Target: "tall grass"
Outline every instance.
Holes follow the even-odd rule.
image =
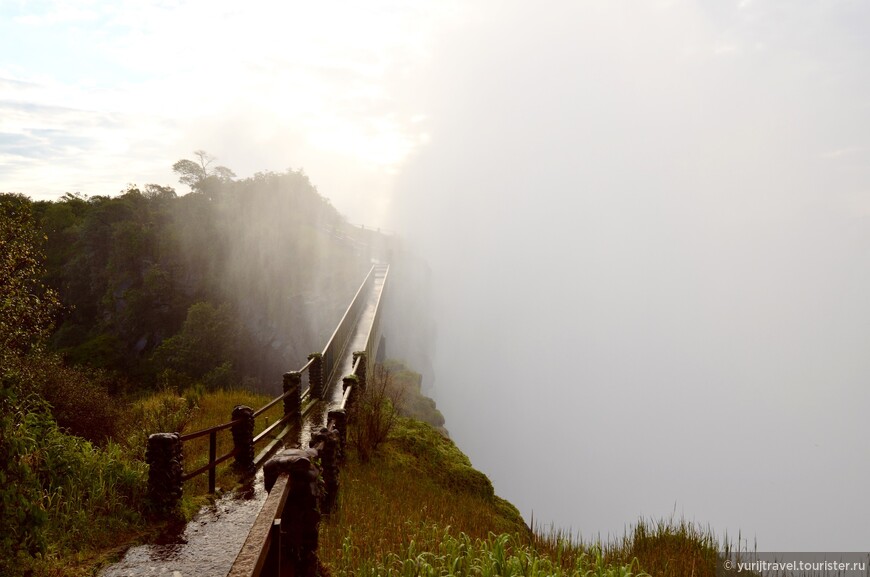
[[[159,391],[132,404],[130,411],[131,423],[127,437],[127,446],[134,457],[143,461],[148,435],[158,432],[172,432],[187,433],[230,422],[233,406],[244,405],[256,409],[268,403],[273,397],[241,389],[220,389],[206,392],[200,387],[192,387],[179,394],[170,390]],[[183,443],[184,471],[193,471],[209,462],[209,436],[198,438]],[[194,508],[199,501],[197,497],[205,495],[208,489],[208,473],[206,472],[186,482],[184,486],[184,494],[195,499],[187,505]],[[240,478],[232,469],[230,460],[218,465],[216,481],[219,488],[229,489],[238,484]],[[255,419],[255,435],[283,416],[283,403],[279,403]],[[216,456],[219,457],[233,450],[231,430],[218,431],[216,438]],[[262,449],[269,440],[265,438],[255,449]]]
[[[499,577],[519,575],[530,577],[642,577],[648,574],[638,570],[636,561],[621,565],[607,563],[600,551],[595,550],[581,554],[569,565],[540,552],[515,535],[505,533],[498,535],[491,533],[484,539],[475,539],[464,533],[455,533],[452,529],[432,525],[416,530],[416,538],[402,544],[396,552],[389,552],[379,558],[356,559],[353,534],[345,537],[340,554],[333,567],[335,574],[359,577],[394,576],[398,577],[427,576],[451,577],[456,576]]]
[[[709,527],[703,527],[685,520],[672,518],[667,520],[640,520],[626,531],[624,537],[606,541],[582,541],[565,531],[534,528],[532,544],[540,552],[560,559],[563,565],[571,566],[582,556],[597,550],[606,563],[617,565],[636,562],[644,571],[655,577],[716,576],[719,552],[731,549],[727,541],[720,541]]]
[[[46,411],[35,411],[24,415],[16,432],[28,441],[18,458],[34,475],[28,479],[35,484],[28,494],[35,496],[40,514],[40,523],[36,528],[44,541],[39,555],[0,560],[0,566],[10,571],[36,575],[74,575],[85,571],[100,554],[97,550],[114,548],[135,536],[142,521],[141,505],[145,487],[145,468],[143,463],[131,460],[120,446],[112,442],[101,448],[81,438],[64,433]]]

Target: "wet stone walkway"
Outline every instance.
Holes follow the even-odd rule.
[[[109,567],[100,573],[100,577],[130,577],[149,576],[182,577],[222,577],[226,576],[267,496],[263,485],[262,470],[259,470],[251,486],[224,495],[211,506],[205,507],[179,533],[162,535],[155,543],[131,547],[120,562]]]

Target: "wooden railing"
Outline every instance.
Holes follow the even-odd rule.
[[[331,383],[340,365],[339,362],[346,347],[348,339],[366,305],[366,299],[371,289],[374,279],[376,267],[373,265],[345,313],[323,350],[323,368],[324,382]]]
[[[339,437],[335,422],[330,421],[327,426],[310,444],[311,451],[292,449],[283,452],[278,457],[281,461],[270,461],[267,465],[265,480],[269,494],[229,572],[227,577],[250,577],[296,575],[313,575],[313,567],[305,568],[313,562],[305,555],[286,555],[287,533],[304,534],[305,530],[294,529],[291,525],[314,521],[316,526],[321,512],[328,513],[334,505],[338,486],[337,482],[339,450]],[[325,481],[322,494],[312,492],[310,478],[321,473],[314,463],[315,458],[319,459]]]
[[[378,266],[373,266],[362,283],[338,325],[321,353],[312,353],[303,368],[284,374],[283,393],[256,410],[243,406],[236,407],[228,422],[190,433],[160,433],[149,436],[146,456],[149,466],[149,495],[153,503],[163,508],[171,508],[181,496],[183,483],[208,471],[208,489],[211,494],[216,490],[216,467],[233,457],[239,470],[248,471],[260,465],[279,444],[273,443],[258,455],[254,455],[255,445],[272,436],[279,427],[286,427],[292,419],[302,420],[303,406],[310,407],[323,396],[325,386],[332,382],[350,338],[367,303]],[[183,470],[183,443],[206,436],[209,436],[209,455],[207,463],[189,472]],[[255,420],[281,401],[285,402],[283,415],[254,437]],[[233,449],[217,457],[217,434],[228,429],[233,435]],[[308,374],[308,386],[303,389],[302,376]],[[378,310],[369,331],[377,327]],[[371,347],[367,340],[366,352]]]
[[[326,427],[313,434],[308,449],[290,449],[283,451],[265,465],[265,482],[269,495],[229,573],[228,577],[250,577],[296,575],[314,575],[317,564],[316,545],[320,512],[330,512],[336,503],[338,488],[338,467],[345,449],[347,418],[354,400],[365,388],[374,366],[380,339],[379,324],[382,312],[383,293],[389,267],[373,267],[360,290],[375,283],[376,274],[383,273],[384,283],[375,305],[374,315],[366,333],[365,350],[353,352],[352,372],[343,378],[344,391],[340,402],[329,410]],[[309,480],[322,474],[324,490],[316,489],[320,485]],[[320,470],[314,463],[320,460]]]

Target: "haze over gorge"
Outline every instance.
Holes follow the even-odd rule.
[[[870,459],[870,106],[870,4],[849,0],[695,0],[510,2],[316,3],[143,2],[136,5],[53,0],[0,6],[0,190],[55,201],[67,192],[117,197],[132,182],[173,186],[180,197],[190,192],[170,167],[199,148],[234,170],[238,182],[290,180],[328,225],[361,224],[399,239],[416,263],[397,307],[423,335],[385,332],[387,349],[409,361],[443,414],[452,439],[524,518],[589,537],[619,536],[637,519],[685,518],[761,551],[863,551],[870,542]],[[221,248],[238,269],[231,299],[245,315],[256,316],[244,292],[256,267],[270,268],[269,280],[298,282],[264,247],[285,217],[277,210],[215,212],[237,227]],[[354,261],[339,272],[299,282],[298,297],[338,310],[362,265]],[[306,339],[335,323],[330,319],[299,320],[264,283],[255,294],[264,311],[251,330],[270,337],[281,330],[263,320],[269,311],[303,325]],[[345,255],[329,241],[295,255],[311,266],[318,250]],[[307,340],[281,336],[281,346],[307,351]],[[179,327],[189,302],[174,312]]]

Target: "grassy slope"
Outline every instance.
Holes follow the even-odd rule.
[[[338,510],[321,525],[320,556],[335,575],[407,575],[430,574],[615,575],[648,574],[666,577],[716,575],[717,553],[728,546],[719,543],[711,531],[682,521],[655,522],[640,520],[620,541],[581,543],[558,531],[545,534],[528,529],[515,506],[495,495],[489,478],[472,467],[470,461],[444,433],[444,420],[433,401],[421,393],[421,376],[396,361],[387,361],[392,399],[400,399],[402,417],[369,462],[361,462],[350,449],[350,457],[342,470]]]
[[[715,562],[719,545],[710,533],[685,522],[640,523],[621,540],[609,543],[576,543],[563,534],[535,535],[525,524],[514,506],[495,495],[488,477],[473,468],[465,455],[449,440],[428,424],[407,418],[400,421],[388,440],[368,462],[360,462],[352,453],[343,469],[338,510],[321,525],[320,557],[335,575],[491,575],[637,575],[647,573],[658,576],[715,575]]]

